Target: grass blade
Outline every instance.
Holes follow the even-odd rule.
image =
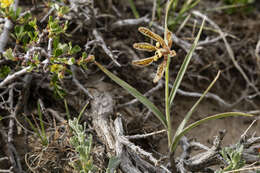
[[[109,77],[115,82],[122,87],[137,99],[153,112],[157,118],[161,121],[163,125],[167,128],[167,125],[165,117],[163,113],[150,101],[138,91],[127,83],[122,80],[118,77],[116,76],[100,64],[99,63],[95,61],[95,64]]]
[[[38,101],[37,105],[39,118],[40,120],[41,131],[42,141],[44,144],[45,145],[47,145],[48,142],[47,137],[46,135],[44,126],[43,121],[42,113],[41,108],[40,101]]]
[[[214,80],[213,80],[209,86],[204,92],[198,100],[189,111],[186,115],[185,117],[179,126],[175,134],[175,136],[179,135],[180,133],[184,128],[189,119],[196,108],[205,96],[215,83],[219,77],[220,75],[220,70],[217,75]]]
[[[64,99],[64,103],[66,112],[67,120],[69,120],[71,118],[70,113],[66,99]]]
[[[181,137],[185,135],[188,132],[194,128],[205,122],[209,121],[210,120],[214,120],[226,117],[235,116],[243,116],[252,117],[253,115],[245,113],[239,112],[224,112],[226,113],[222,113],[206,117],[207,118],[202,119],[191,124],[182,130],[173,140],[173,142],[171,148],[173,152],[175,151],[180,139],[181,139]]]
[[[192,57],[192,55],[196,47],[200,37],[204,24],[205,20],[203,20],[203,21],[198,34],[197,35],[195,40],[190,50],[186,56],[182,65],[178,73],[175,81],[169,97],[170,101],[169,104],[172,105],[174,99],[178,88],[179,88],[180,84],[187,69],[189,63]]]
[[[87,107],[89,103],[88,101],[82,109],[77,119],[79,123],[80,119],[85,111],[85,110]]]
[[[136,19],[137,17],[137,20],[140,16],[137,10],[133,0],[128,0],[129,3],[132,11]]]

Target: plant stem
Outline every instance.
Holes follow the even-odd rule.
[[[175,1],[173,0],[168,0],[167,6],[166,6],[165,21],[164,26],[165,24],[164,28],[167,29],[168,29],[167,24],[168,26],[168,21],[169,11],[173,2]],[[165,40],[166,38],[167,33],[165,31],[164,36]]]
[[[167,63],[165,73],[165,110],[167,125],[168,144],[168,147],[171,153],[172,137],[172,131],[171,120],[170,113],[169,90],[169,72],[170,58],[168,55],[167,59]],[[165,19],[164,28],[164,39],[167,45],[168,45],[167,35],[168,29],[168,25],[167,27],[168,21],[169,10],[171,6],[174,1],[175,0],[168,0],[166,7]]]
[[[172,137],[172,131],[171,120],[170,113],[169,90],[169,72],[170,58],[168,55],[167,59],[167,63],[165,73],[165,110],[167,125],[168,144],[168,147],[171,153]],[[165,20],[164,27],[164,39],[167,45],[168,45],[167,35],[168,29],[168,25],[167,27],[168,21],[169,10],[174,0],[168,0],[168,2],[166,6]]]
[[[168,55],[166,68],[165,75],[165,109],[167,125],[168,144],[168,146],[171,153],[171,147],[170,147],[172,143],[172,130],[171,121],[170,112],[169,95],[169,70],[170,60],[171,60],[169,56]]]

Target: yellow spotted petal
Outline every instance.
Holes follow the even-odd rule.
[[[172,33],[167,29],[166,28],[167,32],[166,38],[167,40],[169,49],[171,49],[172,45]]]
[[[136,43],[132,46],[136,49],[150,52],[155,51],[158,49],[154,46],[148,43]]]
[[[141,32],[143,35],[147,36],[156,41],[159,42],[162,47],[165,48],[167,47],[164,41],[161,36],[158,35],[153,32],[147,28],[143,27],[139,27],[138,29],[140,33]]]
[[[155,76],[153,80],[154,83],[157,83],[163,76],[167,63],[167,58],[165,58],[162,63],[158,66],[156,75]]]
[[[154,60],[156,56],[157,57],[156,55],[148,58],[147,58],[139,60],[132,61],[132,64],[138,66],[142,66],[142,67],[150,65]]]

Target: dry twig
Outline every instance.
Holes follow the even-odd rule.
[[[198,11],[193,11],[192,13],[195,15],[200,17],[204,19],[208,22],[215,28],[216,28],[223,40],[227,49],[229,56],[231,59],[233,63],[236,68],[241,74],[248,85],[254,89],[257,95],[259,95],[260,93],[258,89],[249,79],[244,71],[239,65],[235,58],[234,53],[230,45],[227,40],[225,35],[222,31],[220,27],[213,21],[210,19],[205,15]]]
[[[117,58],[107,46],[101,35],[97,30],[98,29],[93,29],[93,32],[92,32],[95,38],[99,43],[100,41],[100,44],[99,44],[107,55],[108,55],[117,66],[121,67],[121,66],[116,59],[117,59]]]

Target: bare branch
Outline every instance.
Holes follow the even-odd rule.
[[[5,23],[3,31],[1,35],[0,36],[0,53],[3,53],[5,51],[5,47],[8,41],[9,37],[9,33],[13,27],[13,24],[11,20],[9,20],[6,16],[5,21]],[[18,6],[19,0],[15,0],[14,4],[12,6],[14,11],[16,11]]]
[[[121,67],[121,65],[119,63],[116,59],[117,58],[107,46],[100,33],[95,29],[93,29],[93,35],[96,37],[94,38],[100,42],[99,46],[100,45],[102,47],[105,52],[112,60],[117,66]]]
[[[165,128],[164,130],[157,131],[150,133],[144,134],[140,134],[128,136],[124,136],[128,139],[136,139],[145,138],[159,134],[166,132]]]
[[[76,66],[75,65],[71,65],[70,68],[72,72],[73,80],[76,85],[88,96],[92,99],[93,99],[93,97],[85,87],[80,83],[76,77]]]
[[[5,86],[18,78],[23,75],[27,73],[27,72],[30,68],[30,66],[29,66],[25,68],[23,68],[23,69],[12,74],[13,75],[8,75],[0,84],[0,88],[6,87]]]

